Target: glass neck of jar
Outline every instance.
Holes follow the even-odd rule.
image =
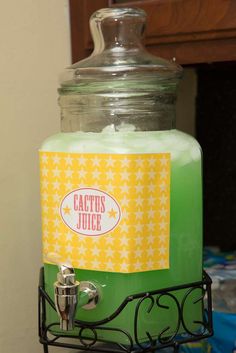
[[[72,87],[63,88],[59,90],[60,93],[59,104],[61,108],[61,132],[74,132],[78,131],[89,132],[111,132],[134,131],[152,131],[169,130],[175,128],[175,111],[176,89],[176,83],[175,87],[164,89],[163,86],[155,91],[146,89],[125,91],[103,90],[99,92],[79,92],[76,86]]]

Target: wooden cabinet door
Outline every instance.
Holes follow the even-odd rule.
[[[154,54],[169,59],[174,59],[181,64],[193,64],[209,62],[226,61],[232,61],[236,60],[236,0],[142,0],[138,1],[108,0],[70,0],[71,32],[73,62],[77,61],[87,56],[91,51],[92,47],[92,43],[89,30],[89,18],[93,12],[100,8],[117,6],[134,7],[139,7],[145,10],[148,16],[146,43],[148,50]]]

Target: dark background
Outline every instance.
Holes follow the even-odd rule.
[[[203,191],[204,199],[204,237],[206,245],[215,245],[219,246],[224,250],[231,250],[236,249],[236,67],[235,63],[223,63],[219,64],[205,65],[197,67],[198,81],[198,91],[196,105],[196,137],[202,147],[203,153],[203,183],[204,187]]]

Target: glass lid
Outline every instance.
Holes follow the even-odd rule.
[[[79,85],[90,81],[103,82],[109,80],[138,80],[140,81],[148,79],[151,83],[164,80],[177,81],[182,75],[182,68],[175,63],[149,54],[143,45],[142,40],[146,24],[146,14],[143,10],[135,8],[105,8],[97,11],[90,17],[90,27],[92,36],[94,43],[94,49],[92,53],[89,57],[74,64],[66,70],[62,78],[62,87],[74,85]]]

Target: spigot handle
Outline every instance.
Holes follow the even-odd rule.
[[[59,271],[57,275],[57,278],[58,282],[62,285],[75,285],[75,283],[79,284],[78,283],[75,278],[75,273],[73,268],[65,265],[59,265]]]
[[[74,327],[74,322],[75,314],[77,306],[89,310],[95,308],[98,302],[99,296],[98,290],[97,286],[93,283],[88,281],[79,283],[80,282],[76,281],[74,267],[70,264],[63,264],[60,260],[60,256],[55,253],[50,253],[46,256],[48,261],[58,265],[59,271],[57,274],[57,280],[54,284],[54,288],[55,304],[57,312],[60,318],[60,328],[63,330],[72,330]]]
[[[75,279],[75,273],[73,268],[64,265],[60,265],[60,269],[57,275],[57,282],[54,283],[55,303],[56,309],[60,318],[60,328],[63,330],[72,330],[74,327],[74,319],[77,305],[78,301],[78,291],[79,283]]]

